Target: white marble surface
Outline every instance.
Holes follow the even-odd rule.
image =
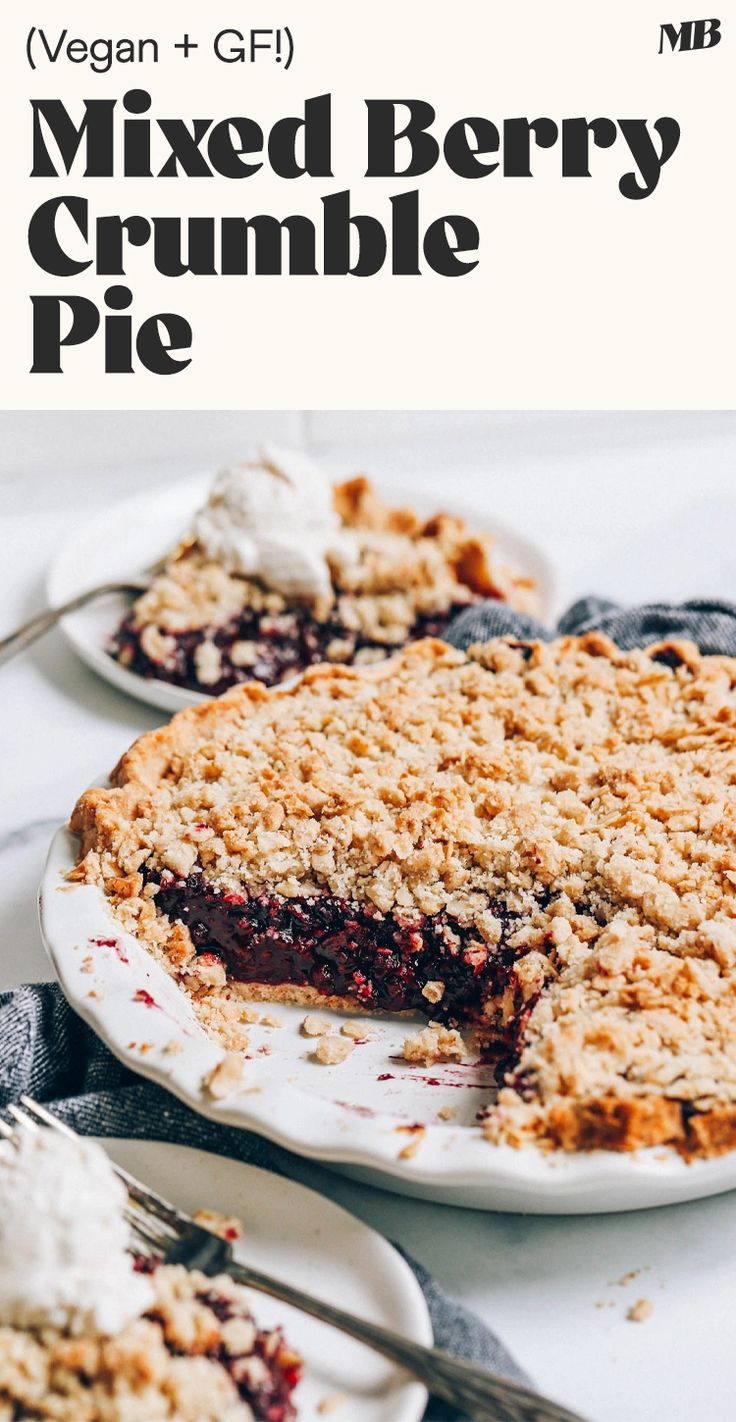
[[[409,1202],[304,1165],[299,1173],[409,1249],[499,1332],[540,1385],[597,1422],[731,1422],[736,1408],[736,1351],[732,1344],[736,1291],[736,1194],[686,1206],[631,1215],[559,1219],[482,1215]],[[403,436],[375,444],[381,417],[350,428],[344,417],[298,428],[312,434],[335,469],[410,470],[449,505],[451,488],[487,501],[504,521],[517,522],[548,547],[560,570],[564,600],[594,590],[625,600],[702,595],[736,598],[733,548],[736,529],[736,420],[731,416],[542,417],[504,416],[468,438],[433,427],[431,443]],[[77,663],[56,634],[0,671],[3,765],[0,811],[0,988],[50,976],[36,926],[35,891],[51,830],[67,816],[78,790],[111,764],[134,736],[161,721],[157,713],[118,694]],[[0,419],[3,500],[0,633],[42,606],[44,565],[66,533],[85,514],[158,479],[171,481],[202,467],[202,457],[133,465],[116,458],[113,441],[109,464],[59,474],[52,451],[61,431],[46,423],[47,469],[35,443],[32,474],[13,461],[13,416]],[[644,1295],[654,1309],[646,1323],[627,1322],[626,1309]],[[69,438],[75,427],[64,426],[64,464],[70,466]]]

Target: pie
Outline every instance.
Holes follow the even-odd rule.
[[[113,1336],[71,1335],[49,1326],[35,1330],[0,1327],[0,1418],[61,1422],[176,1422],[292,1422],[297,1416],[292,1396],[300,1375],[301,1359],[285,1346],[280,1330],[260,1331],[253,1321],[244,1290],[227,1275],[211,1278],[179,1266],[160,1265],[150,1274],[155,1296],[151,1310]]]
[[[175,716],[168,726],[140,738],[113,771],[112,788],[89,790],[78,802],[70,824],[81,840],[75,879],[101,885],[122,920],[192,994],[198,1010],[213,1028],[235,999],[280,999],[374,1013],[420,1013],[441,1025],[475,1029],[495,1065],[498,1094],[482,1126],[491,1140],[573,1150],[671,1144],[687,1156],[715,1154],[736,1144],[736,659],[702,655],[685,641],[625,653],[599,633],[545,643],[497,639],[463,653],[431,638],[371,667],[317,666],[288,691],[249,684]]]
[[[515,575],[497,561],[491,536],[470,530],[461,520],[444,514],[423,521],[413,511],[389,506],[376,493],[367,479],[359,477],[334,488],[334,504],[343,529],[350,532],[357,557],[333,552],[330,558],[331,593],[315,602],[286,596],[258,579],[231,572],[190,539],[136,601],[112,640],[111,654],[134,673],[213,695],[251,679],[273,686],[317,662],[364,664],[375,662],[415,638],[440,635],[455,615],[482,596],[506,600],[520,610],[534,609],[535,597],[532,580]]]

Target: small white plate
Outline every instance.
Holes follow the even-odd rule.
[[[324,1197],[278,1175],[223,1157],[169,1143],[123,1139],[100,1139],[113,1160],[189,1213],[206,1207],[240,1219],[245,1233],[234,1247],[236,1258],[423,1344],[432,1344],[431,1326],[425,1300],[411,1269],[386,1240]],[[349,1422],[419,1422],[426,1405],[426,1391],[378,1355],[298,1311],[258,1293],[248,1291],[254,1314],[263,1327],[283,1325],[286,1338],[305,1359],[304,1373],[295,1395],[300,1422],[320,1422],[319,1404],[342,1393],[347,1401],[333,1417]]]
[[[719,1158],[686,1164],[673,1150],[658,1148],[634,1153],[546,1154],[531,1146],[521,1150],[489,1144],[476,1123],[476,1113],[493,1095],[483,1064],[416,1068],[400,1059],[403,1040],[416,1025],[403,1018],[368,1019],[372,1038],[357,1045],[347,1060],[330,1068],[313,1060],[313,1043],[299,1032],[305,1009],[279,1005],[272,1010],[282,1025],[249,1027],[250,1044],[241,1087],[223,1100],[213,1100],[203,1083],[223,1053],[198,1025],[188,996],[131,935],[123,933],[99,887],[71,885],[64,878],[76,861],[77,840],[62,828],[52,842],[40,894],[42,934],[68,1000],[116,1056],[137,1072],[156,1081],[206,1117],[254,1131],[302,1155],[340,1168],[356,1177],[398,1193],[451,1204],[509,1212],[551,1214],[607,1212],[678,1203],[736,1188],[736,1150]],[[345,1017],[319,1010],[338,1029]]]
[[[56,606],[95,585],[141,575],[186,533],[196,510],[205,501],[213,479],[210,473],[173,486],[163,486],[117,504],[76,527],[60,547],[48,571],[46,588],[50,606]],[[154,679],[146,679],[124,667],[106,652],[107,644],[131,602],[123,594],[99,599],[63,619],[61,628],[69,643],[86,664],[119,689],[158,708],[173,712],[206,699],[203,695]],[[538,584],[540,617],[550,616],[555,597],[553,573],[548,559],[536,545],[485,515],[481,507],[459,507],[453,499],[451,511],[497,537],[499,560],[534,578]],[[428,515],[435,509],[423,507],[412,491],[392,486],[386,496],[397,502],[408,501]]]

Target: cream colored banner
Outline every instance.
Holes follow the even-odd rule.
[[[564,1],[380,0],[346,6],[341,0],[209,0],[133,0],[103,7],[94,0],[37,0],[7,8],[3,20],[3,408],[455,408],[734,407],[734,258],[735,0],[710,15],[695,11],[689,28],[664,0]],[[159,120],[219,122],[223,160],[233,136],[221,120],[248,117],[268,134],[279,119],[303,116],[305,100],[331,94],[332,176],[278,177],[268,160],[253,176],[125,177],[122,160],[126,94],[131,89],[150,93],[151,107],[136,117],[150,120],[155,173],[171,153]],[[214,218],[254,218],[298,214],[315,224],[317,275],[164,275],[156,269],[154,242],[124,243],[124,275],[97,275],[99,218]],[[369,100],[423,100],[434,107],[439,160],[424,176],[367,177]],[[78,126],[87,100],[114,100],[114,176],[84,177],[85,138],[67,176],[46,116],[40,120],[46,151],[61,175],[32,177],[33,101],[58,99]],[[351,214],[369,214],[388,231],[388,258],[376,276],[323,275],[324,197],[348,190]],[[86,240],[78,216],[63,207],[53,228],[62,256],[88,268],[67,277],[43,271],[29,251],[29,221],[52,198],[84,199],[89,226]],[[33,373],[33,296],[46,332],[56,298],[64,337],[77,299],[80,335],[99,316],[99,330],[60,352],[63,374]],[[478,230],[477,266],[453,278],[433,272],[422,243],[436,264],[448,263],[447,230],[436,220],[454,213]],[[146,369],[163,329],[149,318],[175,312],[191,327],[191,349],[171,356],[191,360],[184,370],[163,376]],[[391,197],[417,191],[419,275],[392,275],[391,260],[411,266],[411,223],[392,253]],[[580,130],[568,121],[606,119],[590,142],[590,176],[563,176],[563,165],[580,170]],[[523,163],[523,125],[504,129],[505,120],[526,118],[558,125],[531,133],[528,177],[513,175]],[[656,160],[667,134],[653,126],[662,117],[677,120],[680,141],[659,171]],[[126,316],[131,318],[133,373],[105,374],[105,361],[125,364]],[[34,224],[39,251],[50,243],[48,214]],[[644,198],[625,197],[618,185],[628,172],[628,187],[654,187]],[[462,177],[452,167],[472,167],[499,163],[484,176]],[[105,299],[112,285],[132,293],[128,311],[117,310],[121,292]],[[472,130],[459,121],[478,117],[488,121]],[[491,123],[499,132],[499,152],[492,153]]]

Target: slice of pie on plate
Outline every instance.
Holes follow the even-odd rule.
[[[370,664],[422,636],[440,636],[452,618],[480,597],[494,597],[522,610],[536,609],[534,582],[507,569],[497,557],[493,537],[445,513],[424,520],[410,509],[389,506],[362,476],[333,487],[323,470],[300,454],[267,448],[219,475],[187,538],[133,606],[112,640],[111,654],[132,672],[213,696],[251,679],[274,686],[318,662]]]
[[[54,1327],[25,1328],[0,1326],[0,1417],[35,1422],[130,1422],[134,1419],[169,1419],[180,1422],[294,1422],[297,1413],[292,1396],[301,1372],[301,1360],[285,1343],[280,1330],[260,1330],[253,1320],[245,1290],[224,1274],[213,1279],[179,1266],[160,1265],[149,1273],[154,1298],[146,1314],[111,1335],[91,1330],[73,1333]]]
[[[437,1023],[476,1029],[496,1067],[500,1092],[483,1125],[490,1140],[574,1150],[672,1144],[685,1155],[714,1154],[736,1146],[736,660],[702,656],[686,642],[624,653],[598,633],[543,644],[498,639],[464,654],[428,638],[369,668],[317,666],[289,691],[250,684],[178,715],[165,728],[141,737],[113,771],[112,788],[90,790],[80,798],[70,823],[81,840],[76,879],[101,885],[121,919],[193,996],[199,1015],[214,1032],[236,996],[296,1001],[367,1012],[421,1012]]]

